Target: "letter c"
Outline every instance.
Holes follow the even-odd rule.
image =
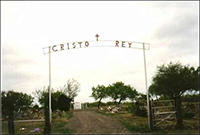
[[[57,46],[55,44],[52,48],[52,49],[54,52],[58,51],[56,48],[56,50],[53,48]]]

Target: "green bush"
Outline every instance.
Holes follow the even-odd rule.
[[[143,105],[142,103],[136,102],[137,103],[132,103],[127,110],[129,110],[132,114],[133,115],[139,116],[142,117],[147,117],[147,110]]]

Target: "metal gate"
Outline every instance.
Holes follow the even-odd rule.
[[[176,114],[174,100],[162,100],[158,101],[151,101],[151,111],[152,125],[155,129],[155,127],[160,127],[174,125],[176,118],[175,116]]]

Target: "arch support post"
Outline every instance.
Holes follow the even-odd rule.
[[[144,63],[145,78],[146,91],[147,101],[147,111],[148,115],[147,113],[148,117],[148,126],[151,131],[152,128],[151,123],[150,112],[150,108],[149,95],[148,90],[147,75],[146,60],[145,47],[145,43],[143,43],[143,49]]]
[[[51,46],[49,46],[49,91],[48,89],[49,95],[49,117],[50,125],[52,120],[52,116],[51,112],[52,114],[51,107]]]

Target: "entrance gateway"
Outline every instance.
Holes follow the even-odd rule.
[[[126,48],[141,49],[143,50],[144,62],[145,80],[146,89],[147,101],[148,120],[148,125],[151,130],[151,124],[149,104],[149,99],[148,88],[147,79],[146,60],[145,50],[149,50],[150,48],[150,44],[148,43],[140,42],[116,40],[99,40],[99,35],[97,34],[95,35],[96,39],[97,40],[90,40],[92,41],[86,40],[88,41],[69,42],[64,43],[51,46],[50,46],[43,48],[43,53],[45,54],[49,54],[49,86],[48,90],[49,94],[49,120],[51,124],[52,119],[51,112],[52,114],[51,105],[51,53],[62,51],[66,51],[78,48],[98,47],[117,47]]]

